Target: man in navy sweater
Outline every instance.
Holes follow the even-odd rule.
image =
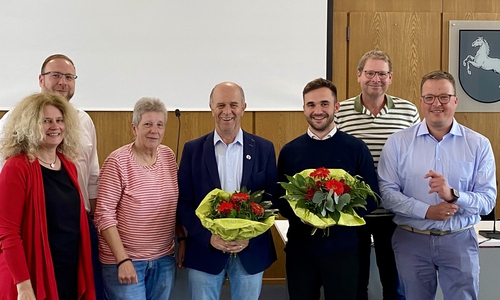
[[[357,282],[358,278],[357,231],[356,227],[338,226],[332,226],[329,230],[329,235],[325,236],[323,230],[317,230],[315,234],[311,235],[311,226],[301,221],[295,214],[286,200],[281,198],[279,205],[281,214],[289,220],[290,225],[287,236],[288,242],[285,249],[286,253],[286,269],[290,299],[311,300],[319,299],[321,285],[324,289],[325,300],[337,299],[345,300],[356,299]],[[313,169],[321,167],[342,169],[352,175],[360,175],[367,184],[378,194],[378,183],[371,154],[364,142],[335,128],[334,115],[338,110],[339,106],[337,102],[336,87],[328,80],[318,78],[308,83],[303,90],[303,110],[309,125],[307,133],[298,137],[285,145],[281,150],[278,161],[278,175],[280,181],[287,181],[286,175],[293,175],[305,169]],[[366,210],[362,209],[357,210],[358,215],[363,216],[376,208],[376,200],[370,197],[367,200]]]

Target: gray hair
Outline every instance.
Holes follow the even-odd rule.
[[[138,126],[143,114],[147,112],[157,112],[164,113],[165,119],[165,124],[167,120],[167,110],[163,102],[159,98],[151,97],[144,97],[137,101],[134,107],[132,123],[136,126]]]

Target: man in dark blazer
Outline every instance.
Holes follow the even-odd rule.
[[[183,265],[188,268],[189,287],[192,300],[207,299],[219,300],[222,287],[227,275],[230,281],[232,299],[245,300],[257,300],[260,294],[263,272],[277,259],[270,231],[249,240],[237,241],[226,241],[203,227],[195,212],[199,204],[208,193],[216,187],[231,193],[245,186],[250,191],[264,190],[271,195],[276,195],[277,179],[276,161],[273,143],[267,140],[245,132],[241,128],[241,121],[246,105],[242,88],[233,82],[224,82],[215,86],[210,95],[210,106],[215,122],[215,131],[185,144],[179,169],[179,193],[178,216],[188,232],[186,243],[186,251]]]

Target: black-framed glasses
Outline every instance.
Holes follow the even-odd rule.
[[[370,79],[374,78],[375,75],[378,75],[379,79],[385,79],[389,76],[390,72],[380,71],[365,70],[364,73],[367,78]]]
[[[440,103],[443,104],[450,102],[451,98],[452,97],[456,95],[448,94],[444,94],[436,95],[428,94],[426,95],[422,95],[421,97],[423,101],[427,104],[431,104],[434,103],[435,99],[437,98]]]
[[[60,80],[64,75],[65,80],[68,81],[72,81],[78,78],[78,77],[79,76],[68,73],[65,74],[60,72],[53,71],[49,71],[49,72],[42,73],[41,75],[45,76],[46,75],[50,75],[51,78],[55,80]]]

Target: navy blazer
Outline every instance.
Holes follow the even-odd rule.
[[[187,267],[212,274],[219,274],[224,268],[230,255],[214,248],[210,245],[211,232],[203,227],[199,219],[195,214],[195,210],[206,195],[215,188],[221,188],[216,160],[214,142],[214,134],[213,132],[185,144],[178,174],[179,189],[178,216],[188,233],[186,243],[186,252],[183,264]],[[241,185],[252,191],[264,190],[274,196],[277,189],[277,174],[275,153],[273,144],[269,141],[243,131],[243,165]],[[276,260],[276,254],[270,229],[267,232],[254,238],[250,239],[249,246],[238,253],[242,265],[249,274],[255,274],[265,270]],[[268,200],[273,200],[271,196]]]

